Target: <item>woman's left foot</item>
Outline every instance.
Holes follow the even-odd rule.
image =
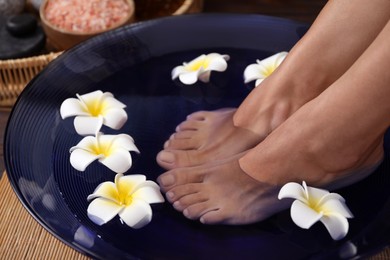
[[[233,126],[233,116],[236,110],[235,108],[226,108],[214,111],[199,111],[188,116],[186,120],[176,127],[176,132],[164,143],[164,150],[157,155],[157,161],[160,166],[167,169],[200,165],[210,161],[218,160],[224,158],[243,152],[255,146],[262,140],[261,137],[248,130]]]

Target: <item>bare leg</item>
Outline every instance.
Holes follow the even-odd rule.
[[[209,112],[200,112],[190,115],[186,121],[179,125],[176,131],[164,145],[164,150],[158,154],[157,159],[158,164],[166,169],[199,165],[212,160],[221,159],[241,152],[253,147],[263,140],[269,133],[283,122],[301,106],[318,95],[346,71],[373,40],[386,23],[390,15],[390,1],[384,0],[374,0],[369,3],[364,0],[349,1],[345,0],[329,1],[329,2],[311,28],[301,41],[295,46],[281,66],[268,78],[262,83],[261,87],[254,89],[241,106],[236,114],[234,109]]]
[[[342,77],[315,99],[308,103],[271,134],[267,139],[249,152],[240,161],[241,168],[252,177],[268,183],[279,184],[292,180],[296,181],[305,180],[313,185],[324,186],[345,177],[345,174],[352,174],[359,169],[375,165],[382,156],[382,136],[390,124],[390,76],[388,72],[390,65],[390,23],[389,21],[377,38],[349,70]],[[277,160],[287,156],[292,159],[286,161]],[[262,170],[258,171],[258,165],[262,165]],[[288,132],[288,138],[281,137]]]
[[[390,75],[387,71],[390,66],[390,23],[389,21],[374,42],[346,73],[319,96],[306,104],[268,136],[263,142],[246,153],[237,155],[226,159],[195,167],[173,169],[160,176],[158,180],[169,201],[189,219],[200,219],[201,223],[245,224],[260,221],[285,208],[285,203],[277,200],[279,187],[289,181],[305,181],[312,186],[323,187],[337,187],[349,185],[367,176],[379,163],[383,156],[382,142],[384,133],[390,124]]]
[[[304,104],[317,96],[347,71],[350,67],[373,41],[386,24],[390,17],[390,1],[384,0],[376,0],[368,2],[364,0],[351,1],[347,0],[331,0],[327,4],[303,39],[296,44],[278,70],[267,79],[273,86],[254,89],[241,105],[234,117],[234,126],[245,128],[259,134],[264,133],[269,133],[279,125]],[[275,81],[277,88],[274,87]]]

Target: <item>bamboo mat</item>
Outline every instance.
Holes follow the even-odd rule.
[[[20,202],[16,195],[13,191],[8,180],[6,173],[4,173],[0,180],[0,260],[6,260],[11,259],[15,260],[24,259],[61,259],[84,260],[90,259],[77,251],[71,248],[56,238],[43,228],[27,211]],[[375,260],[385,260],[390,259],[390,249],[388,248],[370,259]]]

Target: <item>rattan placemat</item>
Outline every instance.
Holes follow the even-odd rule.
[[[13,191],[8,180],[6,173],[4,173],[0,180],[0,260],[7,259],[11,259],[15,260],[22,259],[59,259],[86,260],[90,259],[68,246],[56,238],[43,228],[27,211],[22,205]],[[370,259],[375,260],[381,260],[390,259],[390,249],[388,248]]]

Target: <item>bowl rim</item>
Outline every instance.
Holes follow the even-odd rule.
[[[56,26],[51,23],[47,20],[45,16],[45,12],[46,6],[50,0],[42,0],[42,2],[39,9],[39,14],[42,24],[43,24],[53,30],[65,34],[77,36],[91,36],[95,35],[114,29],[119,28],[119,27],[131,22],[134,18],[135,14],[135,5],[133,0],[122,0],[125,2],[129,5],[130,9],[130,10],[125,18],[111,27],[106,29],[89,32],[81,32],[69,31]]]

